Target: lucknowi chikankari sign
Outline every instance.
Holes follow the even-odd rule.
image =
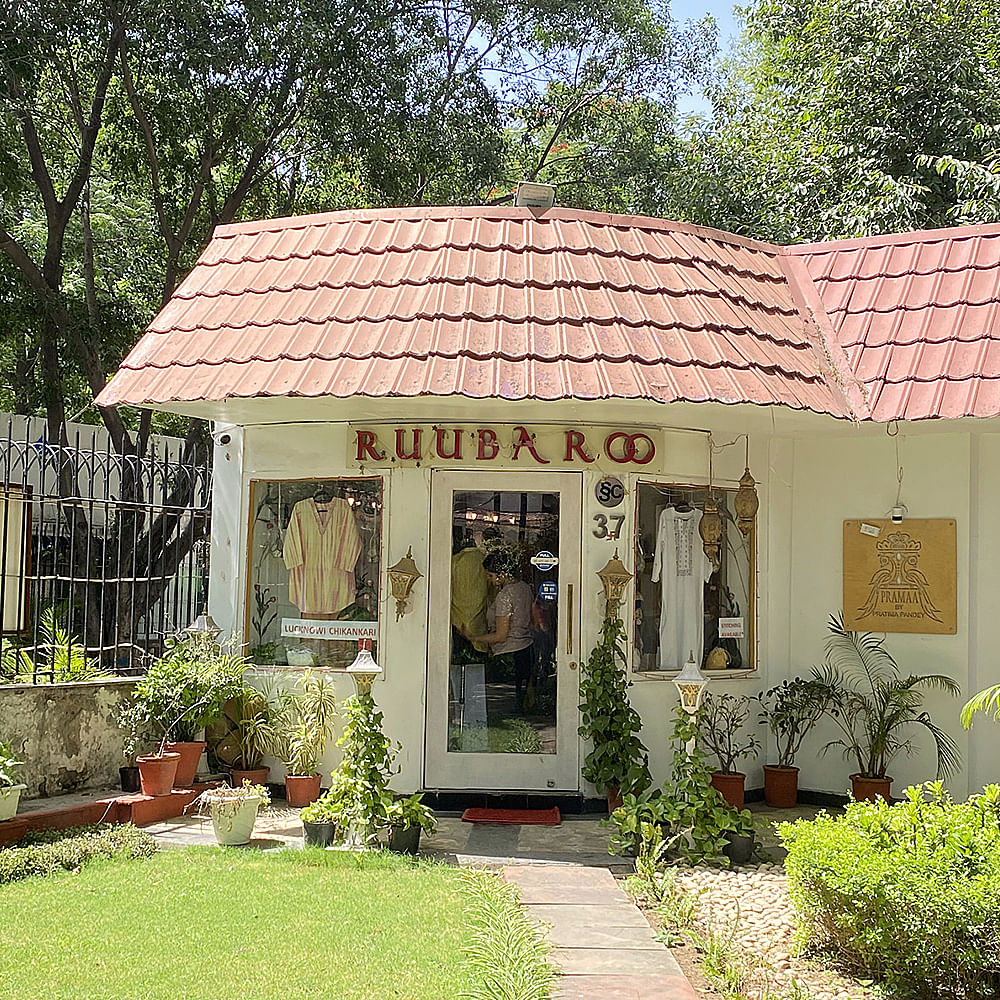
[[[585,468],[628,469],[652,473],[661,471],[664,434],[657,429],[624,427],[581,427],[513,425],[402,425],[350,426],[350,456],[362,468],[403,464],[436,467],[458,466],[487,468],[500,466],[547,469]]]

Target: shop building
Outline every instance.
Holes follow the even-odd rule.
[[[99,399],[209,418],[216,439],[210,611],[220,625],[242,636],[264,675],[317,663],[337,673],[352,660],[359,636],[373,638],[384,674],[375,691],[391,736],[403,744],[398,789],[596,794],[580,778],[579,675],[600,630],[605,605],[598,573],[616,553],[634,577],[624,596],[631,692],[658,781],[669,769],[667,734],[677,695],[670,679],[691,653],[711,670],[713,688],[752,694],[821,663],[828,617],[844,608],[845,578],[858,627],[892,630],[889,646],[906,671],[948,673],[969,693],[997,680],[999,564],[995,501],[1000,485],[1000,226],[957,229],[781,248],[704,228],[657,220],[573,211],[480,207],[354,211],[223,226]],[[928,710],[959,741],[966,765],[950,784],[961,795],[994,778],[999,736],[984,724],[961,731],[958,699],[932,693]],[[851,766],[835,754],[821,756],[822,731],[809,740],[799,760],[804,789],[843,793]],[[510,614],[507,641],[484,642],[493,598],[482,565],[497,548],[506,560],[495,578]],[[893,767],[898,788],[934,773],[931,745]],[[718,549],[709,560],[698,528],[710,497],[720,511]],[[751,520],[735,497],[749,469],[760,507]],[[413,587],[403,603],[391,594],[400,572]],[[760,762],[746,762],[750,788],[761,786]]]

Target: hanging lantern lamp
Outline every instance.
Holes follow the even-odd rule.
[[[405,604],[416,581],[422,577],[412,557],[412,547],[409,547],[406,555],[388,569],[388,573],[392,597],[396,600],[396,621],[400,620],[404,610]]]
[[[698,527],[699,533],[701,537],[704,551],[714,567],[718,567],[719,561],[720,542],[723,530],[723,524],[714,495],[712,483],[713,479],[712,438],[710,434],[708,439],[709,449],[709,477],[708,492],[703,511]]]
[[[620,560],[617,548],[613,557],[597,574],[601,580],[604,591],[606,601],[609,611],[616,609],[620,604],[627,586],[633,576]]]
[[[746,445],[746,452],[745,471],[739,482],[739,487],[734,498],[734,507],[737,519],[737,525],[744,536],[749,536],[754,526],[759,507],[759,499],[755,488],[756,483],[749,470],[749,437],[747,434]]]

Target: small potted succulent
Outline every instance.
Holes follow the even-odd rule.
[[[418,854],[421,831],[431,835],[436,830],[436,821],[431,808],[422,802],[422,792],[406,797],[398,798],[392,802],[388,810],[389,834],[388,846],[391,851],[414,855]]]
[[[777,764],[764,764],[764,794],[767,805],[779,808],[791,808],[797,804],[798,778],[799,768],[793,763],[805,737],[832,705],[833,692],[829,686],[815,679],[809,680],[797,676],[759,695],[761,709],[758,720],[767,724],[774,738]]]
[[[17,782],[17,773],[16,769],[23,766],[23,762],[16,758],[10,742],[0,742],[0,821],[5,821],[13,818],[16,814],[20,796],[27,786]]]
[[[724,694],[706,694],[699,718],[698,729],[699,740],[708,752],[717,758],[719,768],[712,772],[711,783],[731,806],[738,811],[744,808],[746,774],[736,770],[736,761],[757,754],[761,748],[759,740],[754,733],[744,731],[750,715],[751,697]]]
[[[334,687],[328,681],[307,671],[298,681],[296,691],[286,693],[280,698],[274,721],[274,753],[286,767],[285,781],[286,797],[289,807],[305,807],[319,796],[321,781],[318,763],[333,733],[337,710]]]
[[[306,846],[325,847],[335,843],[342,814],[340,802],[328,792],[302,809],[300,817],[303,826],[304,842]]]
[[[249,844],[259,808],[270,806],[269,792],[265,787],[245,781],[238,787],[220,787],[206,790],[196,799],[201,809],[207,809],[212,821],[217,843],[223,846],[237,846]]]

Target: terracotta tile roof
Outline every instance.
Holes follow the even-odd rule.
[[[458,395],[511,399],[626,398],[778,404],[860,419],[870,416],[862,385],[880,401],[888,386],[928,375],[937,359],[921,351],[937,344],[929,335],[907,342],[884,313],[921,311],[920,330],[932,330],[936,311],[947,310],[950,327],[980,309],[977,323],[990,325],[998,297],[1000,230],[973,248],[952,233],[947,268],[960,279],[938,280],[942,258],[912,238],[909,251],[879,245],[870,256],[860,242],[786,249],[711,230],[658,220],[554,209],[543,213],[507,208],[425,208],[344,212],[223,226],[99,398],[101,403],[146,405],[255,396],[391,396]],[[1000,356],[982,350],[982,337],[949,330],[968,350],[948,353],[949,373],[1000,368]],[[897,361],[900,345],[921,350],[911,360]]]
[[[990,417],[1000,414],[1000,225],[939,230],[789,248],[787,253],[799,256],[816,287],[832,327],[856,377],[864,387],[872,419],[880,421],[969,416]]]

